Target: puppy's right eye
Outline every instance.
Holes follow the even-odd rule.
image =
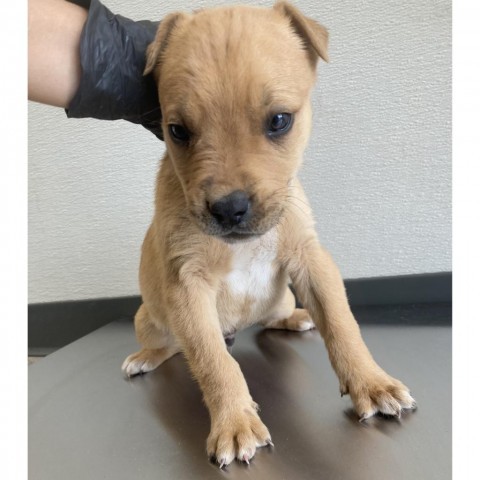
[[[269,137],[273,139],[274,138],[279,137],[287,133],[290,129],[293,123],[293,114],[285,112],[273,115],[267,122],[266,132]]]
[[[174,124],[169,124],[168,127],[169,133],[172,139],[177,143],[184,144],[188,142],[190,138],[190,134],[188,130],[184,127],[182,125]]]

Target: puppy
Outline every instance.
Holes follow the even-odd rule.
[[[175,354],[182,351],[201,389],[211,418],[211,430],[207,442],[207,454],[216,458],[221,467],[236,458],[248,463],[258,447],[272,443],[270,433],[260,419],[239,365],[227,351],[224,339],[255,323],[274,328],[302,331],[317,327],[325,342],[332,365],[338,377],[342,395],[348,393],[361,420],[380,412],[393,416],[415,405],[407,387],[382,370],[369,353],[348,304],[343,282],[336,265],[317,240],[311,211],[297,176],[311,128],[311,96],[318,58],[327,61],[327,30],[286,2],[277,2],[273,8],[223,7],[195,12],[169,14],[161,23],[154,41],[147,50],[146,74],[153,72],[157,83],[167,150],[157,180],[154,217],[143,244],[140,271],[140,283],[143,303],[135,317],[135,331],[142,350],[127,357],[122,368],[128,376],[150,371]],[[294,298],[288,286],[290,280],[306,310],[295,308]]]

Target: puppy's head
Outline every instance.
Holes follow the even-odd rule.
[[[155,40],[147,50],[146,74],[153,72],[157,82],[163,117],[163,130],[169,156],[182,186],[188,209],[198,225],[205,233],[221,237],[226,240],[245,239],[263,234],[278,222],[289,200],[289,183],[296,175],[309,134],[311,121],[310,92],[314,83],[317,57],[327,60],[327,30],[285,2],[279,2],[272,9],[249,7],[225,7],[201,11],[194,14],[175,13],[168,16],[160,24]]]

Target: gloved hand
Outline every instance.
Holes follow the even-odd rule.
[[[92,118],[110,120],[122,119],[142,125],[156,135],[159,139],[164,140],[161,124],[161,113],[156,86],[152,75],[143,76],[145,65],[145,54],[148,44],[153,41],[159,22],[143,21],[136,22],[127,18],[114,14],[97,0],[91,0],[88,16],[81,36],[80,55],[82,74],[79,87],[66,112],[68,118]]]

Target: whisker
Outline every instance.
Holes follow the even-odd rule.
[[[287,202],[286,202],[288,205],[296,207],[302,214],[305,214],[305,210],[299,205],[295,203],[293,198],[286,198]]]
[[[304,205],[310,209],[310,204],[302,199],[294,196],[287,196],[287,198],[296,200],[296,201],[300,202]]]
[[[157,111],[161,111],[161,108],[158,106],[148,111],[144,112],[142,112],[141,116],[140,114],[140,118],[146,117],[148,115],[152,113]]]

